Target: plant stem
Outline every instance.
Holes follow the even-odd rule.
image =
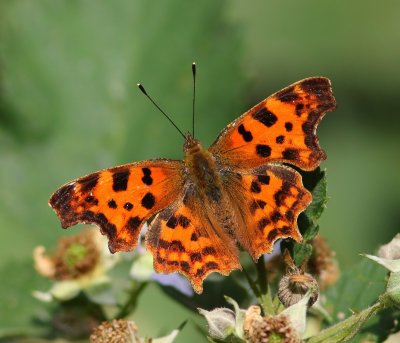
[[[243,267],[243,273],[249,284],[254,294],[259,300],[261,303],[261,293],[258,287],[258,286],[252,279],[246,270]]]
[[[379,311],[386,307],[384,299],[381,298],[379,301],[370,307],[356,314],[354,314],[345,320],[322,331],[316,335],[305,341],[308,343],[318,343],[322,342],[326,343],[343,342],[347,341],[354,337],[360,329],[363,324],[373,315]]]
[[[260,290],[262,294],[266,294],[268,292],[268,288],[267,277],[263,256],[260,258],[259,258],[256,264],[257,271],[258,277],[258,283],[260,287]]]
[[[274,315],[275,313],[272,297],[267,281],[267,276],[264,259],[262,257],[257,261],[256,266],[258,279],[258,283],[261,295],[260,297],[261,303],[262,306],[265,314]]]
[[[134,309],[136,306],[138,297],[148,284],[147,282],[143,282],[138,285],[134,282],[133,285],[129,298],[128,298],[126,303],[120,308],[119,312],[115,315],[114,319],[120,319],[124,318],[130,314]]]

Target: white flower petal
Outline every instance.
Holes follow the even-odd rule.
[[[162,337],[154,339],[152,339],[152,343],[172,343],[175,339],[178,334],[179,334],[180,330],[176,329],[175,328],[169,335]]]
[[[312,294],[310,289],[301,300],[282,311],[281,314],[288,316],[289,319],[294,329],[298,332],[300,336],[303,335],[306,329],[306,314],[309,300]]]
[[[377,255],[382,258],[391,259],[391,260],[400,259],[400,233],[398,233],[389,243],[380,247]]]
[[[391,259],[382,258],[372,255],[371,255],[366,254],[362,255],[380,264],[390,271],[393,272],[399,272],[400,270],[400,259],[395,260]]]
[[[241,309],[235,300],[227,296],[225,296],[226,301],[231,304],[234,308],[235,314],[235,332],[237,337],[244,339],[244,331],[243,327],[246,314],[246,310]]]
[[[153,258],[151,254],[150,253],[146,253],[136,257],[133,262],[132,265],[130,272],[130,276],[134,279],[138,281],[145,281],[149,280],[151,276],[154,272],[153,265]]]
[[[54,298],[61,300],[69,300],[76,296],[80,292],[81,288],[78,283],[74,280],[67,280],[63,281],[55,282],[50,290],[50,292]]]
[[[32,293],[33,297],[34,297],[39,300],[45,302],[51,302],[53,299],[52,294],[50,292],[34,291]]]

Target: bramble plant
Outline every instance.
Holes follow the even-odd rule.
[[[113,255],[108,252],[105,240],[96,229],[88,228],[75,235],[62,238],[52,255],[46,255],[44,247],[37,247],[34,252],[35,268],[40,275],[51,280],[52,285],[49,290],[33,290],[33,295],[39,300],[52,305],[46,307],[48,320],[39,324],[47,328],[40,336],[49,338],[70,340],[87,339],[94,343],[105,342],[173,342],[186,325],[186,318],[181,318],[182,324],[163,337],[140,337],[140,328],[136,327],[134,311],[144,289],[151,283],[155,283],[176,301],[190,308],[204,318],[201,330],[210,342],[343,342],[352,339],[356,341],[381,342],[398,329],[398,323],[395,319],[399,312],[400,298],[400,234],[379,250],[377,256],[365,255],[366,259],[352,270],[341,275],[335,259],[327,244],[318,234],[318,220],[324,209],[327,197],[325,172],[319,169],[304,176],[304,182],[313,194],[313,202],[299,218],[298,223],[304,239],[302,244],[284,240],[277,244],[273,254],[262,256],[256,264],[243,258],[243,271],[234,273],[227,278],[219,277],[206,281],[206,287],[203,295],[195,295],[188,281],[178,274],[162,275],[154,273],[152,265],[152,255],[141,246],[134,252]],[[220,294],[221,298],[214,303],[206,300],[212,292]],[[235,298],[228,297],[222,298],[222,293],[232,293],[232,289],[240,289]],[[17,336],[27,336],[22,332]]]

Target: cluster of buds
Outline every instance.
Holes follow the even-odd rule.
[[[133,321],[118,319],[120,320],[115,320],[103,322],[96,328],[94,330],[90,337],[90,343],[172,343],[175,339],[180,331],[183,327],[185,323],[180,326],[180,328],[174,330],[166,336],[157,338],[150,338],[138,337],[137,332],[138,330],[136,325]]]
[[[302,343],[298,333],[294,328],[288,316],[283,314],[272,316],[268,315],[263,317],[261,315],[261,310],[259,306],[254,305],[249,307],[246,313],[244,324],[244,333],[245,337],[249,343],[272,343],[276,342],[287,343]]]

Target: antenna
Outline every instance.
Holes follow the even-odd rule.
[[[154,105],[171,123],[179,132],[183,137],[186,141],[186,138],[184,134],[183,133],[171,119],[156,103],[147,93],[145,89],[141,83],[137,84],[138,87],[142,92]]]
[[[192,135],[194,138],[194,128],[195,110],[195,104],[196,86],[196,64],[194,61],[192,64],[193,86],[193,95],[192,112]]]

